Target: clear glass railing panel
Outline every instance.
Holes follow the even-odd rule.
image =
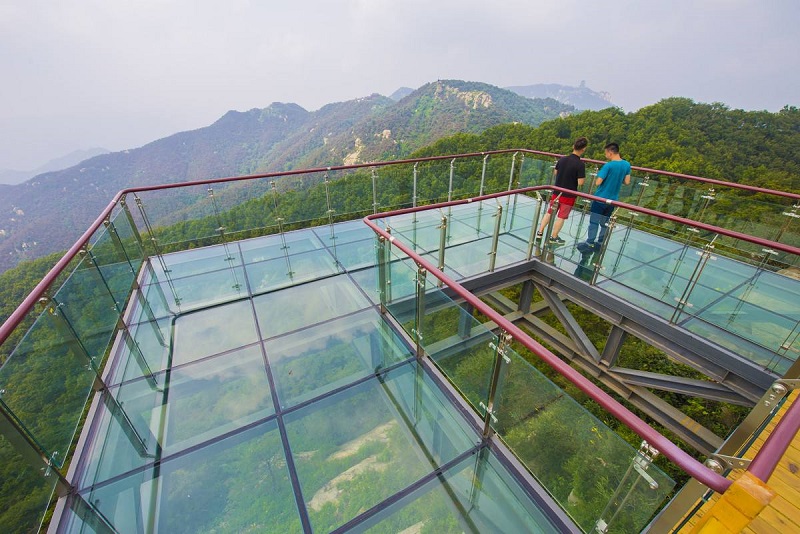
[[[509,349],[506,353],[509,362],[499,384],[495,400],[495,419],[492,424],[498,434],[549,492],[586,532],[594,531],[596,523],[601,519],[607,523],[611,532],[639,533],[676,484],[653,464],[645,468],[636,462],[637,451],[515,352]]]
[[[265,342],[265,347],[282,408],[291,407],[371,375],[380,370],[413,356],[385,321],[371,309]]]
[[[628,203],[685,218],[696,220],[703,214],[704,208],[709,202],[710,193],[708,186],[701,183],[663,175],[646,175],[634,170],[631,175],[631,182],[628,186],[622,185],[619,200]]]
[[[0,510],[0,531],[9,533],[16,532],[38,532],[56,485],[57,478],[55,473],[45,477],[42,470],[35,468],[13,448],[4,436],[0,435],[0,466],[2,466],[2,478],[3,482],[0,486],[0,502],[4,503]]]
[[[327,201],[324,186],[324,173],[309,173],[299,175],[282,177],[276,182],[277,189],[280,194],[276,201],[275,215],[283,219],[282,223],[285,231],[328,223]]]
[[[435,161],[420,162],[417,167],[417,205],[419,206],[438,203],[447,201],[448,195],[450,164],[450,160],[439,160]]]
[[[120,332],[120,343],[115,346],[119,349],[111,362],[113,366],[106,376],[107,385],[113,385],[128,380],[151,375],[165,369],[169,362],[171,342],[172,323],[171,319],[156,319],[152,320],[144,320],[129,325],[127,330]],[[138,291],[136,298],[140,299]]]
[[[433,209],[387,218],[382,221],[390,228],[391,233],[417,253],[431,252],[438,252],[440,244],[443,220],[447,221],[447,208],[443,209]]]
[[[494,456],[486,453],[485,448],[476,459],[470,458],[445,471],[441,476],[426,484],[399,504],[385,508],[361,526],[369,534],[408,532],[476,532],[533,533],[556,532],[560,527],[551,523],[538,505],[528,496]]]
[[[142,247],[140,230],[134,227],[134,222],[123,209],[119,209],[113,217],[112,223],[120,242],[125,256],[130,263],[134,273],[138,273],[140,267],[146,255]]]
[[[154,233],[155,243],[161,253],[191,248],[222,243],[220,231],[221,222],[214,207],[214,202],[208,191],[208,186],[195,185],[156,191],[149,191],[137,193],[139,200],[134,211],[133,203],[127,199],[138,228],[150,236],[145,225],[145,217]]]
[[[96,484],[84,494],[85,499],[120,532],[136,532],[144,525],[147,530],[169,532],[252,531],[269,532],[302,532],[289,474],[278,428],[273,420],[185,454],[163,461],[155,467],[134,471],[129,475]]]
[[[460,158],[455,160],[452,169],[452,194],[450,195],[452,200],[464,199],[473,197],[479,195],[483,164],[482,158],[472,157],[470,158]]]
[[[373,245],[372,258],[369,266],[350,273],[352,278],[373,304],[380,304],[382,296],[385,303],[403,302],[413,299],[416,292],[417,267],[413,261],[394,247],[390,248],[386,259],[385,284],[382,288],[378,256],[379,246],[377,237],[373,237]],[[359,245],[356,241],[355,246],[365,246],[365,244]],[[410,310],[414,304],[408,304]],[[386,246],[389,247],[388,240]]]
[[[213,184],[214,199],[212,203],[213,215],[206,215],[213,220],[219,220],[218,228],[222,228],[225,241],[230,242],[275,233],[277,226],[277,217],[275,210],[274,193],[269,179],[265,178],[220,184]]]
[[[375,212],[374,202],[378,204],[377,212],[393,209],[390,203],[397,200],[389,189],[394,185],[399,189],[404,188],[400,183],[394,184],[385,173],[402,181],[402,174],[392,166],[387,168],[376,168],[375,173],[375,190],[373,184],[371,169],[361,169],[328,173],[328,183],[326,191],[326,215],[330,221],[336,222],[364,217]],[[406,199],[409,203],[411,196],[409,192]],[[328,214],[327,209],[332,210]]]
[[[450,299],[443,290],[432,290],[425,293],[424,316],[416,328],[421,336],[421,345],[423,349],[461,393],[479,413],[485,414],[495,356],[497,337],[474,317],[469,310]]]
[[[525,154],[518,176],[519,185],[521,188],[546,185],[551,185],[553,174],[553,170],[557,159],[541,156],[529,154]]]
[[[708,201],[697,220],[740,233],[792,245],[791,229],[800,227],[800,215],[790,199],[759,194],[755,195],[745,191],[717,187],[717,191],[712,195],[708,195]],[[736,242],[743,251],[759,253],[762,248],[744,241]]]
[[[90,259],[85,257],[52,298],[58,307],[58,316],[62,318],[68,332],[73,333],[82,348],[91,359],[91,363],[98,369],[102,368],[104,354],[113,337],[121,311],[110,290],[109,281]],[[120,269],[123,279],[133,273],[125,273],[131,267],[126,263]]]
[[[120,312],[124,309],[131,292],[138,268],[140,262],[135,259],[133,265],[129,260],[125,251],[122,247],[121,240],[116,237],[116,233],[112,227],[106,227],[94,235],[88,248],[87,266],[94,266],[98,270],[103,283],[112,296],[116,305],[116,309]]]
[[[49,305],[38,317],[0,370],[0,388],[3,402],[45,454],[53,459],[57,466],[63,465],[86,402],[97,376],[84,351],[73,334],[65,325],[61,310]]]
[[[475,434],[421,368],[412,361],[377,378],[366,381],[287,414],[284,419],[298,478],[313,530],[323,532],[334,530],[443,465],[475,446]]]
[[[513,153],[506,153],[502,154],[494,154],[489,157],[487,161],[484,183],[484,194],[491,194],[516,188],[517,180],[517,173],[522,159],[519,153],[515,157]],[[512,164],[514,168],[514,175],[512,178]]]
[[[743,253],[735,239],[667,221],[659,218],[619,209],[615,213],[616,219],[604,248],[582,249],[580,244],[585,238],[585,214],[578,213],[570,217],[562,233],[569,242],[561,247],[536,248],[541,257],[587,282],[593,283],[632,303],[733,350],[752,361],[779,373],[786,370],[794,358],[785,347],[798,321],[796,302],[799,282],[790,267],[776,261],[769,249],[762,250],[760,255]]]

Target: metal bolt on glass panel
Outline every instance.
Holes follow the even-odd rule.
[[[611,498],[595,524],[595,531],[599,533],[607,533],[624,509],[629,500],[638,493],[637,486],[644,481],[650,490],[657,490],[659,486],[658,482],[648,473],[648,469],[660,452],[645,441],[642,441],[640,447]]]

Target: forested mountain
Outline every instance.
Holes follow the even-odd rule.
[[[636,166],[651,168],[800,193],[800,109],[788,106],[778,112],[732,110],[719,103],[710,104],[696,103],[689,99],[675,97],[627,114],[616,108],[586,112],[546,122],[535,128],[520,124],[508,124],[488,129],[480,135],[461,135],[445,138],[419,151],[420,155],[444,154],[521,147],[559,153],[569,153],[574,137],[587,136],[590,142],[584,157],[603,161],[603,146],[610,141],[621,145],[621,155]]]
[[[0,205],[0,273],[21,261],[66,248],[81,234],[117,191],[129,187],[318,166],[330,166],[401,157],[439,138],[458,132],[478,133],[489,127],[508,122],[518,122],[535,126],[546,120],[573,112],[574,108],[552,100],[530,99],[488,84],[440,80],[413,91],[397,101],[378,95],[327,105],[312,113],[295,104],[275,103],[266,108],[242,112],[230,111],[210,126],[192,131],[179,133],[135,149],[97,156],[65,170],[39,175],[23,184],[3,188]]]

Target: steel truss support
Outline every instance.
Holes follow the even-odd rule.
[[[539,292],[547,303],[551,311],[555,314],[559,321],[567,331],[569,336],[575,344],[577,349],[583,356],[591,359],[596,362],[600,361],[601,357],[599,353],[588,337],[569,311],[564,303],[556,294],[544,287],[537,287]]]

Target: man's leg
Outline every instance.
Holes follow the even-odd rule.
[[[537,236],[540,236],[543,232],[549,222],[551,216],[550,211],[547,211],[544,215],[541,222],[538,230],[537,231]]]
[[[591,244],[595,242],[601,222],[603,217],[602,212],[603,208],[605,207],[603,203],[594,200],[591,205],[588,229],[587,243]]]
[[[601,215],[600,226],[600,230],[598,238],[598,244],[602,244],[604,242],[607,231],[607,223],[611,214],[613,211],[613,205],[605,205],[603,211]]]
[[[552,237],[557,238],[561,229],[563,226],[566,219],[562,219],[561,217],[557,217],[555,221],[553,226]]]

